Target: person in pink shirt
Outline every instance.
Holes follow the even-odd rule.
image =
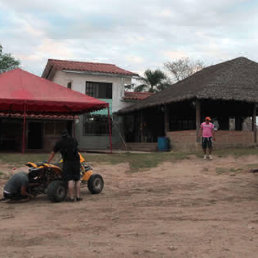
[[[214,127],[213,123],[211,123],[211,119],[210,117],[206,117],[205,120],[206,121],[202,123],[200,127],[200,130],[202,138],[202,146],[204,154],[204,159],[208,159],[206,158],[212,159],[211,152],[212,154],[212,140],[215,140]],[[208,156],[207,153],[207,148],[208,150]]]

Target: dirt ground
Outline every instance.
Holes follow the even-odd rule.
[[[258,174],[248,173],[251,168],[258,168],[258,156],[247,156],[236,159],[232,157],[223,158],[215,157],[213,161],[206,161],[193,156],[185,160],[172,163],[163,163],[158,167],[150,170],[133,173],[128,171],[128,164],[108,165],[94,165],[94,171],[103,175],[105,182],[105,187],[102,193],[98,195],[91,195],[86,188],[82,189],[83,202],[73,203],[50,203],[44,195],[38,197],[31,202],[15,204],[7,203],[0,203],[0,257],[152,257],[257,257],[258,249]],[[2,164],[0,168],[6,171],[10,168]],[[5,180],[0,180],[0,186],[4,186]]]

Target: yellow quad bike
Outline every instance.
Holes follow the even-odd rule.
[[[67,190],[67,183],[63,180],[62,171],[62,165],[63,161],[61,160],[56,164],[51,164],[44,162],[37,163],[29,162],[25,165],[29,167],[29,173],[28,173],[30,184],[28,191],[32,194],[36,196],[36,195],[45,193],[52,202],[60,202],[64,200],[66,196]],[[99,194],[103,189],[104,185],[104,181],[101,175],[93,173],[92,169],[86,162],[82,155],[79,153],[80,157],[81,171],[81,183],[88,186],[89,191],[93,194]]]

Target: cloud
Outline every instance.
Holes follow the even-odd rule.
[[[58,56],[62,56],[65,58],[69,59],[73,57],[73,51],[68,47],[66,42],[62,41],[57,41],[50,39],[44,39],[42,43],[38,48],[37,51],[40,55],[45,56],[46,54],[53,57]]]
[[[54,1],[44,0],[14,0],[10,1],[0,0],[0,38],[6,52],[10,52],[21,60],[24,68],[40,75],[48,58],[55,58],[114,63],[124,68],[137,72],[143,71],[149,68],[153,69],[162,67],[164,62],[174,58],[187,57],[202,60],[209,64],[244,55],[254,60],[258,60],[258,54],[256,50],[258,34],[256,30],[258,23],[257,13],[258,9],[258,3],[253,0],[218,0],[214,1],[200,0],[183,0],[179,1],[163,0],[144,0],[132,1],[126,0],[122,1],[118,0],[58,0]]]
[[[137,64],[145,62],[144,61],[144,59],[138,56],[127,56],[126,59],[130,62]]]
[[[187,53],[186,53],[182,51],[165,51],[163,54],[166,58],[171,59],[177,59],[184,58],[188,57]]]

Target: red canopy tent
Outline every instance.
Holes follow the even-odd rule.
[[[28,114],[44,114],[49,115],[53,114],[66,115],[74,115],[99,110],[107,107],[109,112],[109,104],[103,101],[97,99],[66,88],[60,85],[37,76],[18,68],[14,70],[3,73],[0,76],[0,112],[9,113],[23,113],[24,122],[23,123],[23,153],[25,149],[25,128],[26,118]],[[110,148],[112,152],[111,128],[109,123],[110,138]],[[110,124],[110,114],[109,116],[109,122]]]

